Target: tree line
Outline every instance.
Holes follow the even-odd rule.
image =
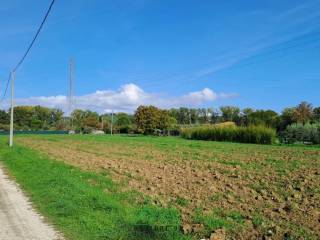
[[[306,102],[302,102],[295,107],[284,108],[280,114],[279,114],[273,110],[255,110],[251,108],[245,108],[241,110],[239,107],[233,106],[223,106],[218,109],[208,108],[193,109],[185,108],[173,109],[169,110],[169,114],[175,118],[179,124],[183,125],[188,124],[211,124],[225,122],[229,121],[234,122],[239,126],[262,125],[272,128],[274,128],[278,131],[284,130],[289,124],[298,123],[316,122],[320,121],[320,107],[313,108],[311,104]]]
[[[272,110],[257,110],[250,108],[241,109],[235,106],[223,106],[218,109],[210,108],[174,108],[166,110],[151,106],[139,106],[136,110],[134,114],[121,113],[109,114],[99,114],[96,112],[88,110],[75,109],[69,117],[65,116],[62,110],[54,108],[50,108],[39,106],[18,106],[14,108],[14,126],[16,130],[73,130],[79,133],[89,133],[95,130],[101,130],[109,134],[112,125],[113,133],[137,133],[148,134],[169,133],[174,135],[178,133],[181,126],[192,125],[214,124],[225,122],[233,122],[239,126],[264,126],[276,129],[278,132],[282,132],[290,125],[296,123],[303,124],[320,122],[320,107],[313,107],[310,103],[302,102],[295,107],[285,108],[280,114]],[[0,110],[0,129],[7,131],[9,128],[9,118],[10,108],[8,111]]]

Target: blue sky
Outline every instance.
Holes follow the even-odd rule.
[[[320,0],[300,1],[292,0],[244,1],[220,1],[126,0],[113,1],[93,0],[63,1],[57,0],[45,26],[29,56],[17,73],[16,86],[17,104],[37,104],[65,108],[66,103],[68,67],[69,58],[73,57],[76,63],[76,106],[104,112],[113,109],[121,111],[132,111],[138,104],[152,104],[164,107],[191,106],[217,107],[223,105],[280,110],[288,106],[294,106],[304,100],[319,106],[320,72]],[[0,7],[0,90],[3,94],[4,84],[10,70],[17,62],[32,38],[50,2],[42,0],[2,0]]]

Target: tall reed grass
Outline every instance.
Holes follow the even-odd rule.
[[[200,127],[188,128],[182,129],[181,134],[182,137],[188,139],[204,140],[215,141],[224,141],[244,143],[269,144],[271,144],[275,141],[276,135],[275,130],[262,126],[254,126],[244,127],[228,126],[224,127],[218,126],[198,126]]]

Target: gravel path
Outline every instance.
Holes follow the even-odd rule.
[[[63,238],[60,234],[56,232],[53,228],[44,222],[42,217],[33,209],[27,197],[22,192],[17,184],[8,178],[0,167],[0,240],[62,240]]]

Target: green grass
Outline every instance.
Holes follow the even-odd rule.
[[[132,162],[148,162],[152,165],[165,165],[181,167],[189,166],[198,173],[209,170],[218,178],[213,180],[217,184],[229,183],[231,187],[227,189],[219,188],[212,192],[208,188],[207,197],[201,198],[197,204],[189,195],[177,194],[173,197],[157,192],[147,197],[141,193],[126,191],[128,180],[124,180],[116,184],[112,181],[108,171],[100,165],[94,169],[95,173],[86,172],[57,161],[53,156],[47,157],[29,149],[17,146],[10,150],[0,138],[0,158],[8,170],[30,195],[36,207],[70,239],[198,239],[210,236],[211,232],[219,228],[224,228],[229,236],[237,238],[237,234],[250,232],[253,228],[263,235],[268,226],[276,220],[282,231],[287,231],[288,227],[283,227],[285,223],[295,226],[300,224],[302,228],[292,231],[294,235],[303,237],[308,230],[315,240],[319,234],[312,229],[308,221],[304,223],[297,218],[278,221],[278,219],[266,215],[263,209],[273,210],[274,206],[271,196],[282,202],[293,193],[288,187],[289,183],[294,188],[302,173],[311,178],[304,187],[319,200],[319,192],[316,182],[320,180],[318,175],[314,175],[315,170],[320,168],[319,147],[311,146],[263,145],[205,141],[198,140],[192,141],[176,137],[130,136],[58,135],[16,136],[16,143],[23,144],[33,141],[37,143],[44,143],[45,150],[55,146],[56,152],[73,149],[75,154],[88,159],[98,157],[101,161],[109,159]],[[179,213],[176,209],[192,209],[189,223],[204,225],[202,233],[192,233],[192,236],[183,236],[179,229],[182,224]],[[253,192],[251,197],[241,198],[241,194],[237,190],[239,185],[249,187]],[[251,198],[257,195],[268,199],[264,204],[252,205]],[[144,176],[123,172],[126,177],[142,180]],[[254,207],[254,212],[248,212],[239,206],[250,204]],[[245,224],[249,220],[243,216],[251,216],[251,225]],[[293,204],[299,204],[299,199],[292,199]],[[60,160],[74,164],[61,156]],[[309,195],[303,195],[310,201]],[[292,210],[299,213],[297,207]],[[163,209],[159,206],[170,206]],[[224,211],[218,209],[223,206]],[[193,211],[199,207],[200,211]],[[149,171],[146,167],[143,171]],[[228,202],[229,196],[232,201]]]
[[[211,212],[207,214],[203,214],[201,210],[200,209],[196,211],[194,218],[195,222],[205,225],[204,234],[209,235],[213,231],[217,229],[223,228],[227,230],[229,232],[235,231],[236,229],[240,229],[244,223],[244,217],[239,212],[235,210],[227,211],[223,211],[222,209],[216,208],[211,211]]]
[[[176,204],[177,204],[181,206],[188,206],[189,202],[188,200],[182,197],[177,197],[176,202],[175,200]]]
[[[180,216],[176,209],[172,208],[162,208],[153,206],[147,198],[136,192],[122,192],[120,186],[111,181],[109,177],[105,175],[81,171],[75,168],[58,161],[51,160],[47,157],[29,149],[19,146],[9,149],[5,143],[4,138],[1,138],[0,147],[0,160],[9,172],[29,195],[36,208],[59,230],[69,239],[85,240],[96,239],[188,239],[188,237],[182,235],[180,231]]]

